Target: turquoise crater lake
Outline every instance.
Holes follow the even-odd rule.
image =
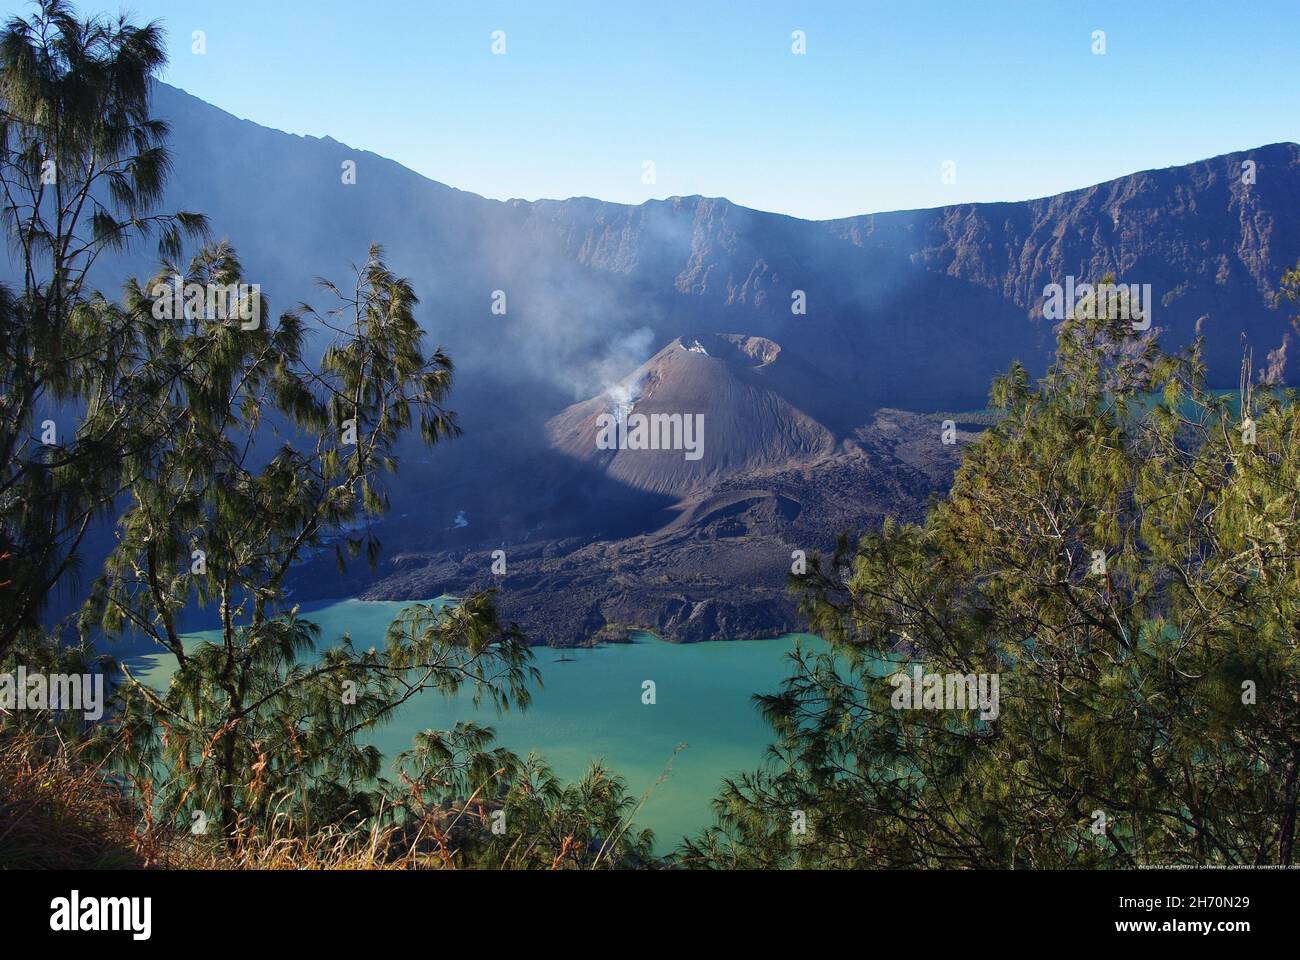
[[[804,634],[761,640],[673,644],[639,633],[635,642],[582,649],[533,648],[542,683],[527,711],[498,714],[487,704],[475,709],[468,689],[450,698],[428,691],[406,705],[391,722],[368,736],[389,761],[411,745],[412,734],[422,729],[448,729],[458,720],[471,719],[496,729],[498,743],[522,755],[535,748],[564,780],[577,780],[596,759],[624,778],[630,795],[638,799],[672,765],[667,778],[656,786],[636,817],[637,827],[653,829],[661,853],[713,822],[711,804],[724,778],[760,766],[771,735],[752,701],[753,694],[776,692],[792,668],[787,656],[797,642],[823,647],[822,640]],[[345,601],[303,605],[299,614],[321,626],[320,648],[331,646],[346,632],[358,648],[381,646],[390,621],[408,602]],[[134,660],[131,671],[143,681],[163,687],[174,668],[174,659],[165,653]],[[642,704],[642,683],[650,679],[656,684],[656,704]],[[216,637],[201,630],[190,635],[193,640]],[[673,758],[676,746],[687,746]]]

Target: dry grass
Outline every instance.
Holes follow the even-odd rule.
[[[81,748],[53,738],[21,734],[0,736],[0,869],[224,869],[228,870],[405,869],[439,866],[439,859],[400,842],[397,827],[373,828],[364,834],[328,826],[306,837],[291,834],[285,817],[285,836],[242,832],[232,852],[217,836],[195,836],[171,826],[152,824],[137,801],[109,782],[98,764],[87,761]]]
[[[135,829],[136,806],[106,782],[97,766],[79,762],[79,752],[57,741],[53,744],[26,734],[0,739],[0,867],[41,869],[128,868],[144,866],[149,852]]]
[[[151,784],[142,784],[138,793],[120,788],[81,747],[50,734],[39,736],[0,729],[0,869],[388,870],[454,869],[461,864],[460,845],[465,836],[481,829],[486,807],[473,796],[464,804],[427,806],[398,826],[391,817],[378,817],[359,827],[321,826],[303,836],[300,825],[284,814],[272,817],[268,827],[238,830],[233,845],[227,845],[218,829],[197,836],[170,821],[159,823],[150,815]],[[571,839],[567,837],[551,869],[561,868]],[[513,868],[509,856],[502,867]]]
[[[212,857],[210,861],[196,866],[211,869],[284,870],[346,870],[411,869],[421,865],[411,854],[393,856],[388,841],[392,829],[373,831],[375,842],[358,848],[357,837],[332,827],[317,832],[310,837],[242,838],[235,853],[221,853]]]

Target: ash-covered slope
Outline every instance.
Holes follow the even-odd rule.
[[[959,429],[956,446],[940,442],[940,419],[896,410],[881,410],[841,443],[834,454],[817,460],[729,476],[712,489],[689,494],[666,509],[642,532],[616,538],[571,537],[399,553],[385,566],[387,576],[362,594],[367,599],[421,599],[444,592],[459,594],[494,588],[502,617],[519,624],[531,643],[569,646],[626,638],[630,629],[647,629],[672,642],[769,637],[804,628],[788,586],[794,551],[829,553],[839,531],[873,529],[887,516],[903,520],[921,520],[931,495],[948,487],[964,446],[979,430]],[[503,576],[491,572],[491,550],[503,546],[509,563]]]
[[[836,446],[832,432],[801,408],[827,404],[826,392],[817,385],[826,381],[785,356],[779,344],[760,336],[707,335],[678,337],[600,396],[571,406],[547,423],[554,448],[578,460],[596,465],[610,478],[634,489],[677,496],[710,488],[734,474],[781,468],[826,457]],[[651,431],[665,416],[672,425],[694,417],[694,431],[682,433],[682,441],[694,443],[694,449],[637,449],[630,435],[640,417]],[[610,424],[622,416],[629,426],[629,443],[620,444]]]
[[[567,409],[548,423],[555,451],[568,459],[568,478],[586,473],[599,478],[586,484],[588,530],[603,529],[610,514],[633,522],[616,536],[587,536],[561,525],[568,510],[558,507],[525,538],[450,548],[401,550],[387,567],[389,575],[363,596],[402,599],[494,589],[502,615],[519,624],[533,642],[564,646],[625,637],[630,629],[649,629],[672,641],[766,637],[800,628],[799,615],[786,587],[795,550],[810,554],[831,550],[838,532],[873,528],[886,517],[919,520],[931,496],[947,487],[971,432],[961,429],[957,446],[943,443],[940,417],[883,409],[851,429],[831,429],[807,412],[815,409],[832,422],[842,415],[842,387],[770,339],[739,334],[679,336],[603,394]],[[599,449],[600,417],[615,418],[620,407],[627,422],[660,414],[703,417],[703,456],[692,462],[679,450]],[[505,550],[506,571],[492,570],[492,550]],[[561,479],[538,490],[571,489],[575,482]]]
[[[1259,364],[1275,366],[1295,385],[1300,364],[1288,313],[1276,304],[1277,279],[1300,258],[1300,146],[1284,142],[1131,176],[1042,199],[872,214],[818,223],[752,210],[719,198],[675,197],[631,205],[588,199],[498,202],[442,185],[382,157],[328,138],[294,136],[238,119],[175,88],[157,85],[154,112],[170,123],[174,174],[160,208],[201,211],[238,249],[247,281],[258,283],[274,310],[317,299],[313,277],[341,280],[373,241],[384,243],[391,268],[410,279],[422,300],[417,316],[458,365],[452,401],[466,435],[431,452],[412,444],[404,450],[392,514],[376,530],[391,557],[487,556],[494,547],[540,549],[538,563],[562,569],[577,545],[618,555],[629,598],[639,582],[630,569],[674,575],[658,557],[630,560],[620,544],[662,529],[675,505],[742,489],[764,492],[690,515],[683,543],[714,530],[709,560],[681,546],[673,554],[720,590],[745,591],[749,568],[722,546],[727,530],[785,523],[791,501],[802,503],[798,517],[858,525],[912,500],[913,475],[897,456],[852,457],[856,427],[874,423],[880,408],[932,411],[982,408],[990,380],[1017,358],[1041,374],[1055,346],[1051,323],[1040,318],[1043,286],[1113,272],[1121,282],[1151,283],[1163,347],[1177,349],[1203,331],[1211,386],[1236,386],[1244,334]],[[693,463],[669,452],[638,461],[619,451],[598,456],[587,426],[606,388],[685,331],[702,342],[713,360],[730,354],[709,336],[738,331],[782,347],[775,363],[733,357],[714,369],[676,355],[662,379],[673,400],[644,399],[642,411],[705,412],[704,457]],[[93,282],[111,296],[127,277],[153,274],[154,255],[145,245],[97,260]],[[303,569],[294,588],[344,594],[337,574]],[[822,485],[846,504],[857,483],[857,513],[811,505]],[[391,565],[375,577],[357,571],[345,588],[359,592],[396,570]],[[15,260],[0,254],[0,280],[14,279]],[[675,596],[702,603],[700,589],[684,587]],[[443,589],[431,574],[417,579],[421,590]],[[903,442],[928,448],[932,438],[920,434]],[[700,636],[707,616],[683,635]],[[355,183],[340,175],[355,163]]]

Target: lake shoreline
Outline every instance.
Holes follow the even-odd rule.
[[[543,676],[528,710],[497,713],[487,706],[473,707],[468,689],[448,698],[431,690],[408,703],[388,724],[366,738],[384,753],[387,767],[421,729],[450,729],[457,720],[472,720],[494,728],[498,744],[523,755],[535,749],[568,783],[580,779],[595,761],[625,779],[629,795],[647,797],[635,820],[638,827],[652,829],[663,852],[712,823],[712,803],[726,777],[761,767],[772,735],[754,705],[753,695],[776,692],[791,670],[788,655],[797,644],[825,646],[819,638],[801,633],[748,641],[669,642],[647,632],[631,631],[628,642],[577,648],[555,648],[557,658],[534,648],[534,664]],[[380,601],[352,598],[341,601],[304,603],[298,614],[321,627],[317,650],[327,649],[346,633],[359,648],[377,644],[395,615],[415,601]],[[136,678],[157,688],[165,685],[175,665],[172,656],[158,652],[134,658],[127,664]],[[203,631],[186,632],[190,643],[204,638]]]

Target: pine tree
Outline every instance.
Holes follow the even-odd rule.
[[[144,236],[157,236],[161,253],[176,255],[185,236],[203,233],[205,220],[193,213],[157,214],[169,167],[165,123],[149,115],[150,83],[164,60],[161,27],[99,18],[77,19],[63,0],[41,0],[33,17],[9,19],[0,32],[0,205],[22,278],[22,289],[0,291],[0,661],[21,641],[39,649],[44,636],[41,618],[55,584],[79,571],[78,550],[93,522],[107,511],[122,486],[127,460],[147,447],[162,426],[130,415],[131,375],[141,362],[141,342],[122,314],[85,285],[88,271],[102,252],[122,248]]]
[[[118,522],[118,543],[85,610],[82,627],[114,636],[128,629],[146,635],[177,658],[178,668],[164,695],[131,679],[122,690],[121,715],[109,741],[123,771],[139,784],[150,783],[158,769],[170,772],[154,800],[180,823],[196,816],[217,821],[230,844],[288,806],[305,826],[373,815],[382,757],[358,738],[423,689],[452,693],[467,683],[502,707],[528,704],[531,654],[516,630],[499,625],[489,596],[473,596],[448,609],[416,604],[394,622],[383,649],[356,650],[347,638],[314,656],[319,630],[283,600],[285,578],[296,563],[333,542],[340,565],[364,551],[372,563],[380,550],[369,525],[389,508],[381,475],[399,469],[394,445],[412,427],[430,444],[457,432],[454,417],[441,406],[451,386],[451,362],[439,349],[425,355],[412,286],[389,271],[375,246],[346,290],[321,282],[338,305],[322,314],[308,308],[287,312],[272,324],[259,290],[231,306],[232,319],[187,309],[181,318],[164,318],[179,273],[183,289],[247,289],[235,253],[225,244],[203,250],[182,272],[168,266],[148,284],[128,286],[125,311],[144,332],[154,365],[151,418],[175,425],[132,469],[131,503]],[[178,613],[191,604],[216,606],[220,639],[187,648],[177,628]],[[333,337],[315,366],[302,356],[306,324]]]
[[[778,739],[764,768],[729,782],[717,802],[718,824],[685,847],[683,862],[714,866],[919,867],[1130,867],[1148,864],[1293,864],[1300,747],[1300,666],[1295,639],[1300,621],[1300,417],[1294,391],[1246,377],[1240,393],[1207,390],[1198,347],[1171,357],[1120,318],[1076,319],[1061,325],[1056,362],[1037,385],[1017,366],[993,385],[993,399],[1005,416],[970,448],[948,495],[920,525],[892,524],[840,549],[796,584],[814,628],[832,645],[829,653],[800,650],[781,692],[758,700]],[[998,677],[1000,705],[995,717],[936,700],[941,709],[900,709],[895,678],[920,664],[925,674]]]

